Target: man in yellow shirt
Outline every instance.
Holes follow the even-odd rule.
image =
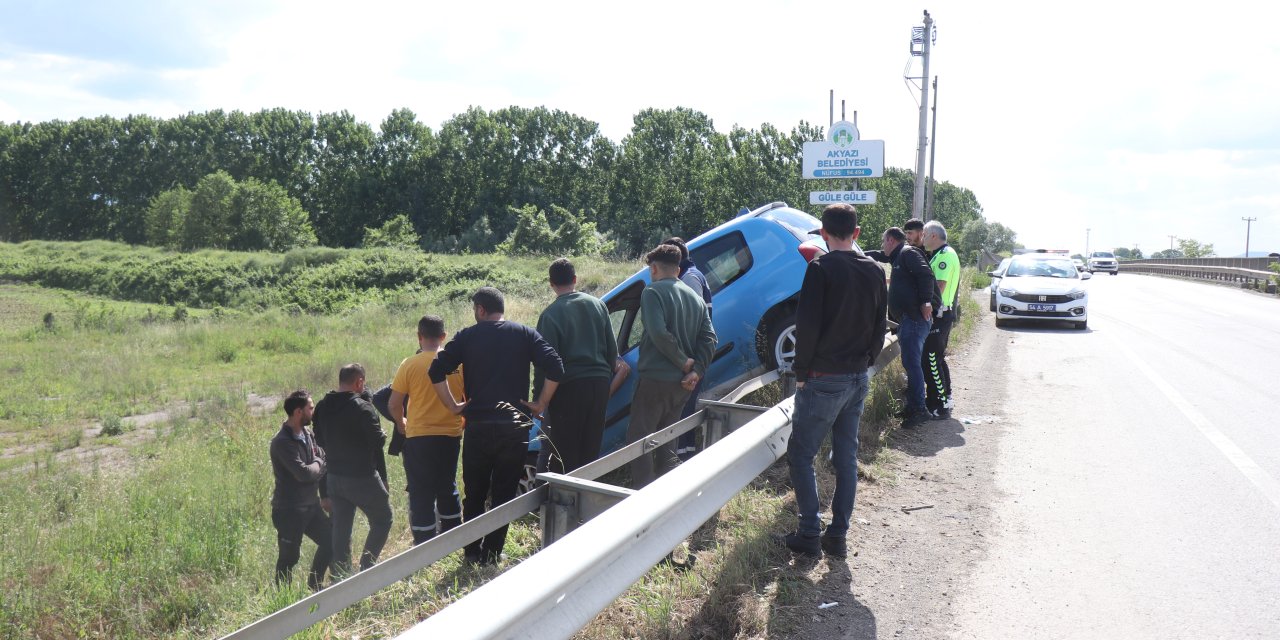
[[[417,332],[421,352],[402,361],[392,382],[389,406],[396,429],[406,437],[402,453],[409,494],[410,525],[415,546],[460,524],[462,517],[456,478],[464,419],[442,404],[428,376],[428,370],[446,341],[443,320],[438,316],[426,315],[419,320]],[[456,372],[447,376],[447,384],[457,398],[464,394],[461,368]]]

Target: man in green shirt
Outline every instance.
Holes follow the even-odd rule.
[[[935,419],[949,419],[953,402],[949,370],[945,355],[949,340],[949,334],[957,316],[958,304],[957,295],[960,277],[960,265],[957,252],[947,244],[947,231],[941,223],[935,220],[924,224],[922,238],[941,298],[941,303],[936,311],[933,326],[926,339],[922,355],[922,365],[926,379],[926,407]]]
[[[660,245],[646,255],[651,281],[641,295],[641,320],[643,328],[637,367],[639,378],[633,398],[627,440],[634,442],[679,420],[681,409],[692,391],[705,374],[716,345],[716,336],[703,298],[678,279],[681,254],[676,246]],[[672,442],[636,459],[631,465],[634,488],[641,488],[676,465],[678,461]]]
[[[557,297],[540,315],[536,329],[560,355],[564,365],[564,373],[555,395],[550,401],[542,431],[544,448],[549,448],[548,471],[566,473],[595,460],[599,454],[611,381],[617,363],[617,345],[606,306],[597,298],[575,290],[577,280],[574,265],[565,257],[554,261],[549,268],[549,283]],[[541,391],[541,375],[535,378],[535,395]]]

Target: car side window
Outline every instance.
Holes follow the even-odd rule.
[[[608,302],[610,320],[615,332],[615,338],[618,343],[620,354],[628,351],[638,345],[643,334],[643,325],[638,321],[640,314],[640,297],[646,285],[641,281],[634,284]]]
[[[720,290],[727,286],[751,269],[753,262],[752,254],[741,232],[732,232],[691,250],[693,259],[703,272],[707,279],[709,287],[713,296]]]

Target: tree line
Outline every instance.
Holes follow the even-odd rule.
[[[485,253],[501,245],[518,250],[527,241],[560,248],[576,237],[582,246],[634,253],[669,235],[692,237],[734,215],[739,209],[781,200],[808,211],[808,191],[851,188],[848,182],[800,179],[803,142],[823,139],[823,128],[802,122],[786,133],[771,125],[719,133],[708,115],[687,108],[647,109],[635,115],[630,133],[618,144],[603,136],[597,123],[571,113],[543,108],[512,107],[491,111],[473,107],[432,130],[407,109],[394,110],[376,129],[346,112],[316,114],[279,108],[252,113],[218,110],[164,119],[141,115],[30,123],[0,123],[0,241],[106,239],[181,248],[209,247],[276,250],[313,243],[342,248],[386,241],[388,231],[416,239],[424,250]],[[942,181],[935,188],[935,216],[952,230],[954,244],[963,251],[1008,251],[1016,244],[1012,230],[984,220],[981,206],[971,190]],[[882,178],[864,179],[858,188],[877,191],[877,204],[859,207],[866,239],[902,222],[911,208],[913,173],[890,166]]]

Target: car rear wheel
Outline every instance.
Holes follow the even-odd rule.
[[[771,370],[782,368],[790,370],[796,354],[796,318],[794,312],[790,312],[768,323],[766,332],[767,340],[761,354],[767,368]]]

